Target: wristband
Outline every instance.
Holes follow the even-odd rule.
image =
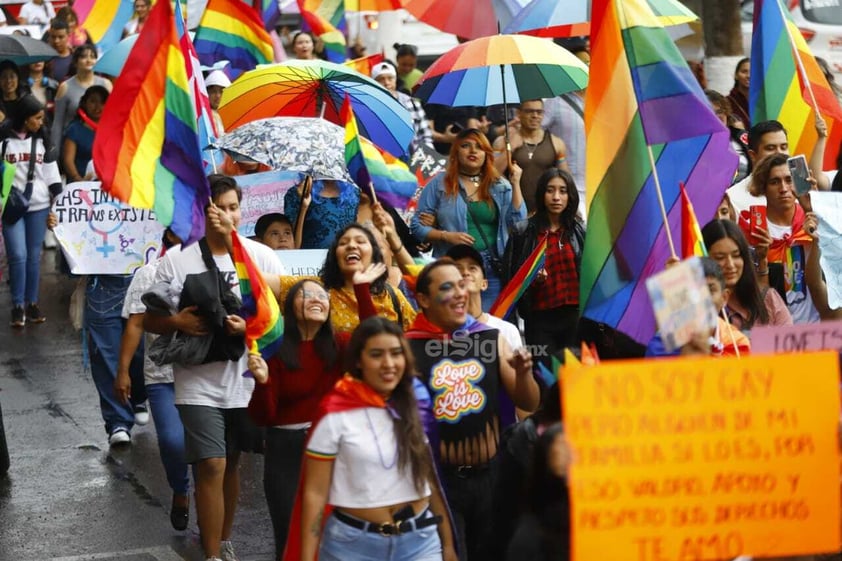
[[[768,276],[769,274],[769,269],[767,268],[763,270],[757,270],[757,275],[762,276]]]

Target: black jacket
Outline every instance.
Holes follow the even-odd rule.
[[[538,243],[539,239],[538,223],[534,216],[527,220],[516,223],[512,229],[504,254],[503,263],[505,277],[503,281],[504,287],[514,276]],[[581,273],[581,262],[585,239],[585,229],[581,221],[577,220],[572,231],[565,233],[565,240],[572,245],[576,267],[577,277]],[[521,317],[527,318],[532,307],[530,289],[520,300],[517,305]]]

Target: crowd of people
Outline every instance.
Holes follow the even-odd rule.
[[[89,275],[85,282],[87,351],[110,446],[130,445],[133,426],[154,420],[163,466],[173,494],[170,521],[177,531],[188,528],[191,481],[203,551],[208,560],[235,561],[233,527],[240,485],[237,465],[242,452],[264,454],[264,486],[278,559],[554,560],[569,559],[569,500],[564,476],[571,457],[562,429],[558,384],[547,387],[534,370],[586,338],[579,309],[580,270],[586,237],[583,92],[521,102],[509,115],[496,108],[454,108],[421,104],[408,90],[420,77],[413,46],[397,45],[397,63],[378,63],[371,73],[412,114],[414,142],[447,155],[446,169],[424,186],[410,221],[341,180],[303,178],[284,198],[284,213],[271,212],[258,219],[253,239],[240,239],[283,312],[283,343],[269,359],[246,352],[240,288],[231,254],[241,215],[242,191],[233,176],[251,171],[244,162],[229,162],[211,177],[205,238],[186,247],[167,229],[163,256],[130,275]],[[715,307],[727,320],[674,353],[711,355],[748,354],[753,326],[815,322],[840,316],[828,306],[809,195],[796,197],[788,164],[787,132],[778,121],[749,124],[746,103],[750,61],[739,63],[730,94],[707,91],[711,107],[729,129],[741,164],[715,218],[701,228],[709,258],[702,263]],[[15,222],[2,221],[11,294],[11,326],[18,328],[46,321],[38,305],[40,261],[45,232],[57,222],[48,209],[64,183],[92,179],[91,147],[112,82],[92,72],[98,53],[71,20],[78,22],[71,9],[64,19],[49,15],[49,40],[60,57],[23,68],[0,62],[1,158],[17,164],[13,187],[29,197],[29,210]],[[545,263],[509,318],[489,316],[491,306],[537,245],[546,241]],[[287,276],[277,251],[327,249],[319,277]],[[822,166],[828,127],[817,119],[818,143],[809,158],[814,189],[831,189]],[[658,335],[647,346],[597,347],[604,358],[668,355]],[[295,58],[312,59],[318,41],[301,31],[288,39]],[[230,81],[216,69],[207,80],[213,111]],[[138,33],[148,15],[149,1],[135,0],[136,16],[125,33]],[[768,228],[749,228],[749,211],[759,204],[767,210]],[[588,42],[576,39],[565,46],[587,62]],[[512,154],[507,156],[503,131],[508,123]]]

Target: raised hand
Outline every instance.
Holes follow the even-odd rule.
[[[355,271],[352,278],[354,284],[371,284],[387,272],[387,266],[383,263],[372,263],[364,270],[359,270]]]

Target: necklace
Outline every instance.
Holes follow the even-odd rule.
[[[392,469],[396,464],[398,457],[398,450],[396,445],[394,456],[388,466],[384,459],[377,434],[374,429],[372,421],[371,421],[368,408],[364,409],[369,429],[374,439],[381,465],[386,470]]]
[[[475,185],[473,186],[478,186],[478,185],[480,181],[480,176],[479,174],[473,175],[468,174],[461,172],[460,171],[460,175],[467,178],[468,179]]]
[[[531,160],[533,157],[536,150],[538,146],[543,139],[543,134],[542,138],[534,142],[529,142],[523,137],[523,145],[526,149],[528,155],[528,159]]]

